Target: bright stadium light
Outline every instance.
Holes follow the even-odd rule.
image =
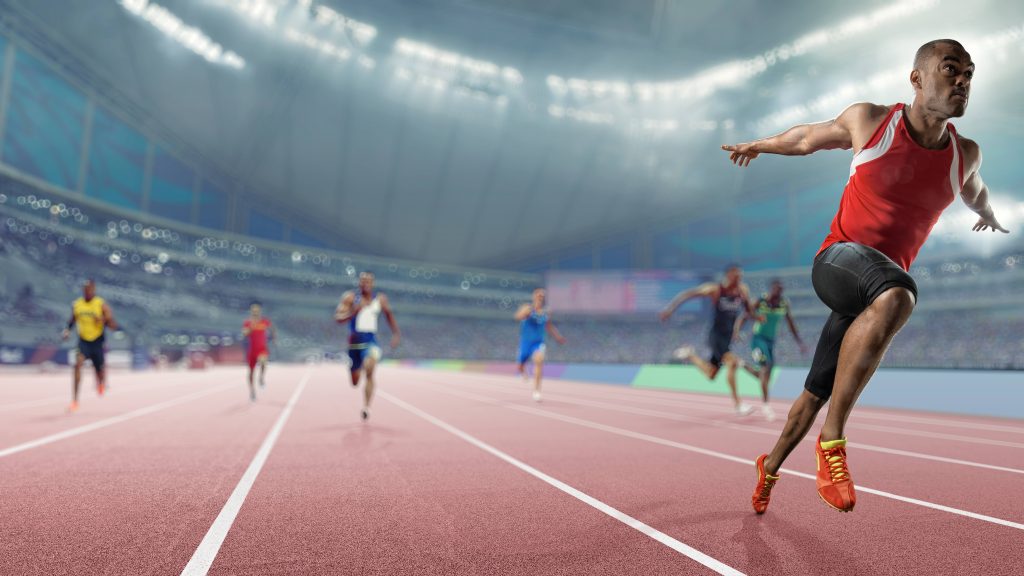
[[[185,24],[182,20],[165,8],[148,0],[118,0],[121,6],[130,13],[144,20],[157,29],[180,44],[212,63],[222,65],[236,69],[241,69],[245,67],[245,60],[234,52],[224,49],[221,45],[214,41],[198,28]]]
[[[706,97],[723,88],[736,87],[776,65],[807,53],[814,49],[826,47],[840,41],[858,37],[866,31],[902,22],[905,16],[925,10],[937,4],[940,0],[903,0],[846,21],[838,25],[806,34],[793,41],[772,48],[751,58],[727,62],[702,71],[693,76],[677,80],[660,82],[638,82],[627,84],[618,81],[590,80],[569,77],[566,83],[576,99],[604,99],[612,96],[624,100],[632,98],[640,102],[700,98]],[[563,83],[550,81],[558,76],[549,76],[548,86],[555,97],[565,96]]]

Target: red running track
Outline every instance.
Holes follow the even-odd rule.
[[[79,413],[65,414],[68,375],[0,375],[0,574],[303,574],[1023,574],[1024,565],[1024,421],[865,409],[856,412],[849,426],[851,468],[860,492],[856,511],[843,515],[821,504],[814,490],[812,444],[806,441],[789,460],[767,515],[757,517],[749,508],[754,456],[770,447],[782,424],[732,416],[723,398],[560,381],[546,382],[544,403],[532,403],[526,385],[514,378],[386,367],[378,377],[381,391],[368,424],[358,420],[361,392],[351,389],[340,366],[272,366],[259,401],[249,404],[242,370],[113,375],[111,393],[100,399],[87,387]]]

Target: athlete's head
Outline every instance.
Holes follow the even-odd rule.
[[[782,296],[783,292],[783,285],[781,280],[776,278],[771,281],[769,294],[771,298],[778,298]]]
[[[533,291],[532,298],[532,304],[535,309],[540,309],[544,306],[546,298],[546,290],[542,288],[538,288]]]
[[[257,301],[253,301],[249,306],[251,316],[255,317],[257,318],[261,316],[262,310],[262,306],[261,302]]]
[[[737,285],[742,279],[742,268],[737,264],[729,264],[724,271],[724,284],[730,287]]]
[[[915,91],[915,105],[946,118],[959,117],[963,115],[967,106],[975,66],[969,54],[959,42],[949,39],[941,39],[929,42],[921,46],[915,55],[914,66],[910,79]]]
[[[365,294],[369,294],[373,291],[375,280],[375,276],[373,272],[367,271],[362,271],[359,276],[359,287],[361,292]]]
[[[84,299],[88,301],[95,297],[96,287],[95,283],[93,279],[88,279],[83,282],[82,288],[83,294]]]

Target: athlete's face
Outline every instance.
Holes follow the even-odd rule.
[[[772,282],[770,294],[772,298],[778,298],[782,296],[783,291],[783,287],[781,283],[777,282]]]
[[[94,283],[89,282],[83,285],[83,296],[85,300],[91,300],[95,295],[96,288]]]
[[[373,274],[364,273],[359,276],[359,284],[360,290],[364,293],[371,293],[374,286],[375,278]]]
[[[533,296],[533,308],[538,309],[543,308],[545,301],[546,297],[546,293],[543,289],[539,289],[534,291]]]
[[[725,281],[726,285],[730,286],[734,286],[739,283],[742,279],[742,270],[738,268],[731,268],[726,271],[725,276]]]
[[[250,306],[250,310],[251,316],[256,317],[260,317],[261,313],[262,310],[260,305],[258,304],[253,304]]]
[[[926,109],[948,118],[961,117],[965,113],[969,98],[975,67],[969,54],[962,48],[949,44],[939,44],[934,48],[931,56],[925,60],[920,69],[913,72],[911,78],[915,88]]]

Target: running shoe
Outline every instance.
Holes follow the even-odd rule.
[[[534,391],[532,395],[533,400],[536,402],[541,402],[542,399],[541,394],[539,391]]]
[[[673,358],[680,361],[687,361],[694,353],[694,347],[686,345],[676,349],[672,354]]]
[[[369,410],[364,408],[361,412],[361,416],[362,420],[367,421],[369,417]]]
[[[99,383],[97,386],[97,391],[98,395],[102,397],[105,393],[106,389],[106,385],[103,383]]]
[[[765,420],[769,422],[774,422],[776,418],[776,414],[772,408],[769,404],[766,403],[761,406],[761,413]]]
[[[73,413],[77,412],[79,408],[79,404],[77,400],[74,400],[70,405],[68,409],[68,413]]]
[[[854,487],[846,461],[846,438],[822,443],[819,436],[815,446],[817,469],[817,490],[822,500],[834,509],[844,512],[852,511],[856,502],[856,497]]]
[[[770,501],[771,491],[780,477],[767,474],[764,468],[764,464],[767,454],[763,454],[756,459],[755,465],[757,472],[757,484],[752,496],[752,504],[754,509],[757,514],[764,514]]]
[[[736,414],[739,416],[745,416],[749,415],[754,411],[754,407],[747,404],[741,401],[740,403],[735,406]]]

